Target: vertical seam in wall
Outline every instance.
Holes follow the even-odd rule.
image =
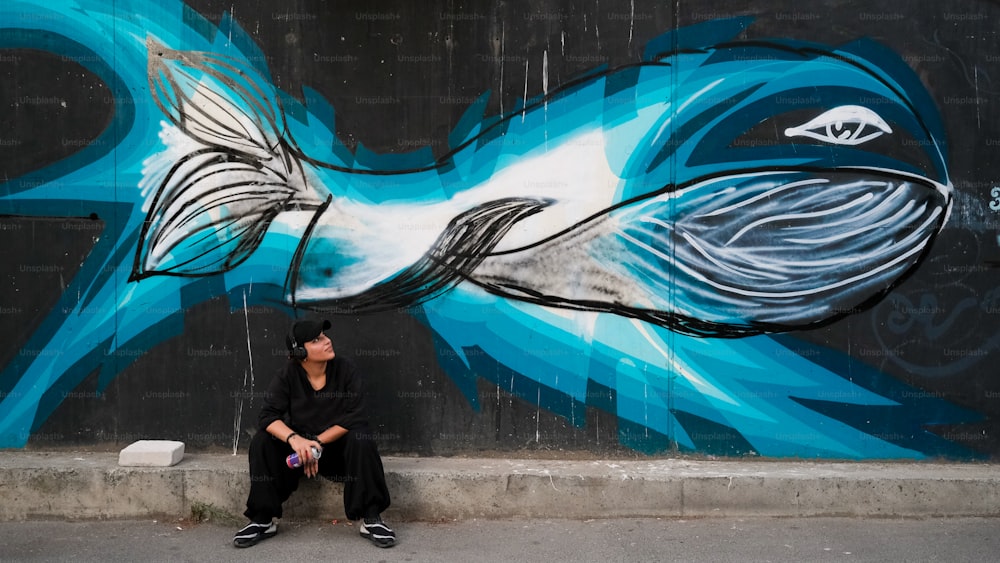
[[[118,183],[119,151],[121,139],[120,123],[117,113],[119,109],[117,100],[123,99],[121,90],[112,93],[115,104],[114,113],[112,117],[114,146],[112,150],[113,168],[112,172],[113,192],[113,201],[112,210],[117,210],[119,199]],[[118,79],[119,73],[117,60],[118,40],[117,28],[118,24],[118,13],[117,0],[112,0],[112,72],[116,89],[123,88],[122,81]],[[117,306],[113,312],[113,334],[111,338],[112,351],[117,352],[120,344],[118,340],[119,332],[119,311]],[[112,297],[115,304],[120,303],[121,296],[118,292],[122,290],[118,277],[122,275],[121,268],[115,266],[112,274],[115,293]],[[108,385],[117,380],[117,376],[120,372],[121,355],[115,353],[112,357],[114,377],[109,380]],[[118,230],[118,212],[112,211],[112,215],[108,220],[116,233]],[[118,435],[119,425],[119,418],[118,413],[111,413],[114,424],[116,440]],[[116,244],[112,244],[110,251],[113,257],[117,250]]]
[[[675,342],[678,335],[670,329],[667,333],[668,364],[667,369],[667,406],[666,429],[670,451],[676,454],[679,450],[678,431],[675,423],[674,410],[675,398],[674,400],[676,375],[675,368]],[[673,30],[671,49],[676,54],[678,47],[678,30],[680,23],[680,14],[681,0],[675,0],[672,26]],[[670,67],[671,97],[669,107],[671,113],[675,113],[677,90],[677,65],[676,60]],[[676,303],[677,297],[675,276],[676,268],[671,268],[668,277],[669,305],[672,311],[677,311]],[[677,175],[676,171],[677,161],[676,151],[670,156],[670,185],[677,186]],[[670,212],[672,222],[676,222],[676,198],[671,197]],[[673,234],[676,230],[671,227],[671,239],[668,243],[669,252],[673,253]],[[675,121],[671,115],[670,122],[671,134],[668,138],[673,139],[673,131],[676,126]],[[682,512],[683,510],[683,481],[682,483]]]

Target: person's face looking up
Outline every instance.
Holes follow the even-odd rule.
[[[333,349],[332,342],[326,334],[322,332],[312,340],[305,343],[305,348],[307,352],[307,361],[322,362],[331,360],[335,357],[335,353]]]

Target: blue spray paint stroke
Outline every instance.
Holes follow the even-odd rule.
[[[480,119],[484,96],[451,137],[454,150],[446,161],[348,151],[334,139],[333,109],[308,91],[309,108],[252,77],[269,75],[253,42],[227,17],[215,28],[180,4],[119,3],[118,10],[139,16],[118,21],[100,2],[17,3],[0,13],[16,32],[3,34],[4,46],[42,46],[85,62],[133,112],[120,112],[104,137],[116,147],[113,155],[86,152],[4,186],[3,213],[18,215],[97,214],[107,222],[105,234],[55,310],[29,343],[33,361],[13,362],[0,377],[5,396],[0,424],[3,445],[22,445],[70,389],[100,366],[102,388],[135,358],[131,353],[178,333],[184,308],[223,293],[237,306],[264,303],[369,311],[423,302],[424,319],[440,338],[441,364],[460,382],[491,374],[512,393],[582,423],[580,404],[616,411],[624,426],[622,442],[647,451],[657,434],[687,450],[704,451],[718,428],[759,454],[834,457],[911,457],[972,454],[926,431],[928,424],[969,420],[971,415],[937,400],[917,399],[886,389],[886,377],[851,364],[852,382],[841,377],[829,350],[809,361],[770,335],[731,340],[725,338],[818,326],[876,302],[921,259],[951,205],[940,124],[923,88],[896,56],[866,42],[836,50],[786,41],[725,44],[748,20],[714,22],[652,41],[646,63],[584,77],[546,98],[529,100],[509,116]],[[350,237],[336,221],[323,221],[341,208],[419,206],[455,201],[560,142],[569,146],[592,130],[601,132],[608,166],[619,180],[601,211],[568,224],[566,230],[519,246],[503,240],[515,226],[561,203],[543,193],[477,200],[459,211],[427,253],[383,274],[382,281],[353,294],[332,278],[366,263],[366,254],[349,255],[337,243]],[[719,252],[769,222],[774,210],[754,204],[803,182],[793,229],[811,245],[827,222],[809,221],[825,186],[847,190],[842,203],[905,191],[917,207],[869,207],[860,216],[880,220],[913,214],[903,225],[920,233],[904,245],[846,250],[868,268],[890,264],[873,277],[827,283],[780,256],[769,268],[786,269],[781,291],[751,292],[741,274],[757,262]],[[566,251],[559,237],[588,234],[585,249],[600,267],[600,275],[630,279],[670,272],[669,283],[653,280],[651,296],[664,301],[645,308],[623,300],[594,300],[589,293],[605,289],[588,282],[575,294],[544,280],[513,278],[514,267]],[[874,100],[895,136],[907,135],[922,152],[913,158],[856,148],[850,141],[890,132],[880,121],[817,125],[818,108],[854,108],[861,97]],[[199,80],[243,117],[244,135],[226,139],[194,113],[179,113],[184,97],[198,94]],[[652,270],[647,260],[603,262],[599,251],[610,239],[638,252],[669,240],[679,252]],[[808,119],[766,124],[796,141],[757,146],[751,130],[781,111],[788,113],[811,109]],[[227,201],[206,203],[216,193],[201,183],[204,169],[238,178]],[[864,427],[863,413],[900,408],[898,433]],[[706,250],[720,223],[678,218],[688,208],[730,221],[722,244]],[[178,132],[203,142],[197,152],[173,154]],[[738,199],[724,200],[733,189],[733,173],[765,177],[738,183]],[[190,200],[216,211],[208,217],[184,213]],[[845,215],[835,239],[858,232]],[[474,225],[496,239],[464,236]],[[276,278],[274,264],[291,264],[289,275]],[[940,420],[919,417],[931,403]],[[463,384],[470,401],[478,402],[471,385]],[[246,196],[259,185],[277,188]],[[147,70],[166,80],[147,82]],[[390,173],[404,179],[386,187]],[[149,171],[166,161],[171,170]],[[190,82],[168,80],[188,74]]]

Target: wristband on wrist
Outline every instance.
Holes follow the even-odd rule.
[[[294,432],[292,432],[286,439],[286,444],[290,445],[290,439],[293,437],[298,436],[298,434]]]

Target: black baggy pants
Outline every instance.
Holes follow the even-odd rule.
[[[366,427],[350,430],[344,437],[324,447],[319,462],[319,474],[330,480],[344,483],[344,508],[347,518],[353,520],[377,516],[390,506],[390,498],[384,475],[382,462],[372,435]],[[299,479],[305,474],[302,468],[288,468],[285,458],[293,452],[291,447],[262,430],[257,432],[251,442],[249,450],[250,490],[244,514],[254,522],[269,522],[272,517],[279,519],[282,515],[282,505],[298,487]]]

